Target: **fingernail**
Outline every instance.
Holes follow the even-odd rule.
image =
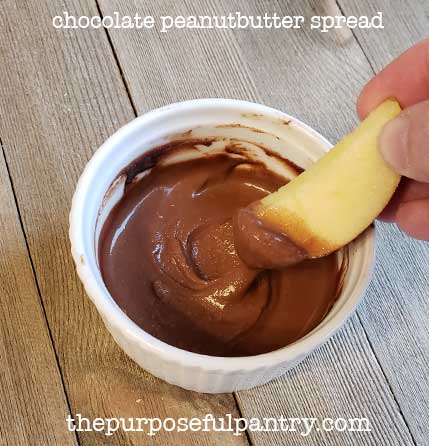
[[[405,173],[408,167],[408,133],[410,125],[410,118],[406,115],[401,115],[385,125],[379,139],[379,148],[382,155],[386,162],[394,168],[399,173]]]

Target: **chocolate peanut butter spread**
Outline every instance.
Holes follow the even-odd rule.
[[[262,163],[224,153],[206,154],[202,157],[168,164],[156,161],[163,153],[186,149],[186,141],[176,147],[170,144],[150,152],[126,170],[128,178],[124,195],[114,207],[103,226],[99,241],[99,264],[104,281],[112,296],[127,315],[146,331],[162,341],[186,350],[215,356],[245,356],[269,352],[289,344],[302,337],[320,323],[336,300],[341,286],[342,269],[335,254],[285,267],[283,260],[277,257],[287,243],[292,257],[306,257],[299,249],[265,229],[257,228],[258,240],[251,242],[255,232],[251,217],[237,211],[276,190],[285,183],[285,178],[272,172]],[[236,242],[245,236],[245,245],[259,244],[255,251],[259,257],[249,264],[244,262],[237,253]],[[139,171],[151,167],[150,171],[136,181]],[[252,258],[251,248],[244,253],[247,259]],[[194,146],[195,142],[189,141],[188,146]]]
[[[248,266],[259,269],[278,269],[293,265],[298,263],[309,257],[304,249],[298,246],[287,237],[287,235],[280,232],[276,229],[270,227],[259,218],[255,209],[258,205],[258,201],[246,207],[238,209],[233,218],[234,239],[236,250],[239,256]]]

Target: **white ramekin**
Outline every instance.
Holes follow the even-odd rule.
[[[141,366],[156,376],[170,383],[199,392],[220,393],[250,388],[267,382],[281,375],[296,365],[340,328],[355,309],[369,282],[374,261],[374,228],[370,228],[351,244],[349,251],[349,264],[341,294],[326,318],[311,332],[293,344],[273,352],[254,356],[234,358],[214,357],[188,352],[169,345],[148,334],[125,315],[112,298],[104,284],[98,267],[96,250],[99,215],[107,192],[120,171],[139,155],[178,134],[198,127],[211,126],[220,132],[233,129],[229,124],[237,124],[262,130],[274,136],[273,141],[279,142],[276,149],[305,168],[331,147],[330,143],[319,134],[298,120],[281,112],[262,105],[241,101],[225,99],[202,99],[173,104],[147,113],[131,122],[119,130],[100,147],[89,162],[79,180],[73,199],[70,217],[70,237],[73,257],[78,273],[88,295],[97,308],[107,328],[120,347]]]

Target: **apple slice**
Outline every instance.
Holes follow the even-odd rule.
[[[248,215],[250,210],[257,219],[259,228],[264,228],[276,233],[291,242],[294,251],[299,250],[298,261],[306,257],[314,258],[327,255],[345,245],[361,233],[381,212],[392,196],[400,180],[400,176],[389,167],[381,156],[377,147],[378,137],[384,125],[400,113],[401,109],[396,100],[387,100],[379,106],[350,134],[345,137],[325,155],[303,173],[275,192],[268,195],[242,213],[242,218],[238,217],[235,221],[250,221]],[[285,260],[283,266],[294,262]],[[246,242],[241,235],[240,245]],[[249,243],[249,230],[245,237]],[[246,252],[238,246],[238,252]],[[241,229],[248,229],[244,223]]]

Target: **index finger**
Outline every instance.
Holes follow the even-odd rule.
[[[357,103],[357,109],[359,117],[363,119],[367,116],[369,112],[386,99],[390,98],[394,98],[398,100],[402,108],[408,107],[424,100],[429,99],[429,39],[426,38],[400,55],[400,56],[388,65],[370,81],[366,85],[360,94]]]

